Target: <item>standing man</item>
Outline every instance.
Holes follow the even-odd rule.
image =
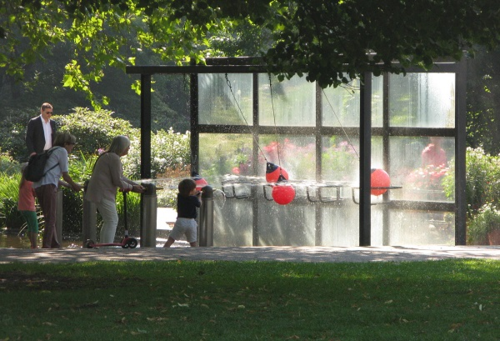
[[[28,123],[26,134],[26,143],[29,155],[37,154],[49,149],[52,147],[56,134],[56,122],[50,119],[53,112],[53,106],[49,103],[43,103],[40,110],[41,114],[38,116],[31,119]]]

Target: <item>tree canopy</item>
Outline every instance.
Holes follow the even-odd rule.
[[[355,0],[231,0],[0,0],[0,68],[19,81],[28,81],[25,77],[27,68],[36,61],[48,57],[56,46],[62,45],[71,52],[62,81],[64,86],[85,92],[94,105],[107,104],[108,98],[93,98],[91,86],[102,80],[105,68],[110,66],[123,69],[140,61],[145,54],[155,54],[165,63],[175,63],[179,65],[193,61],[203,63],[205,58],[219,55],[236,56],[246,52],[235,44],[222,43],[240,38],[235,32],[244,32],[249,42],[254,34],[254,44],[251,52],[269,66],[269,71],[278,74],[283,78],[306,74],[309,81],[316,81],[323,87],[345,83],[367,72],[404,72],[408,67],[417,66],[429,69],[439,58],[461,59],[465,53],[474,54],[474,47],[480,45],[491,51],[500,42],[500,3],[496,0],[427,0],[415,1],[395,0],[377,1]]]

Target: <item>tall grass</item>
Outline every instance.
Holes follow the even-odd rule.
[[[0,225],[9,227],[16,230],[20,229],[25,222],[24,219],[17,209],[17,205],[19,194],[19,184],[21,176],[19,171],[16,173],[0,173]]]

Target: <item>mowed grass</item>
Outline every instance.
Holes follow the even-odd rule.
[[[161,262],[101,262],[66,264],[0,264],[0,340],[336,340],[500,340],[500,262],[481,260],[445,260],[441,261],[390,263],[316,263],[183,261]]]

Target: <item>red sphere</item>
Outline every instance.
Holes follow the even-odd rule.
[[[274,164],[268,162],[267,164],[266,171],[266,181],[271,183],[275,183],[278,182],[281,174],[285,180],[289,180],[289,176],[286,170]]]
[[[204,178],[200,177],[195,177],[194,179],[197,186],[196,185],[196,190],[200,191],[201,189],[207,185],[208,185],[208,183]]]
[[[278,185],[274,186],[272,192],[272,196],[275,202],[281,205],[286,205],[293,201],[293,200],[295,196],[295,189],[290,185],[285,184],[283,185]]]
[[[372,169],[371,172],[371,187],[389,187],[390,185],[390,178],[388,174],[384,170],[380,169]],[[383,194],[388,190],[384,188],[385,189],[371,189],[371,194],[375,196],[378,196]]]

